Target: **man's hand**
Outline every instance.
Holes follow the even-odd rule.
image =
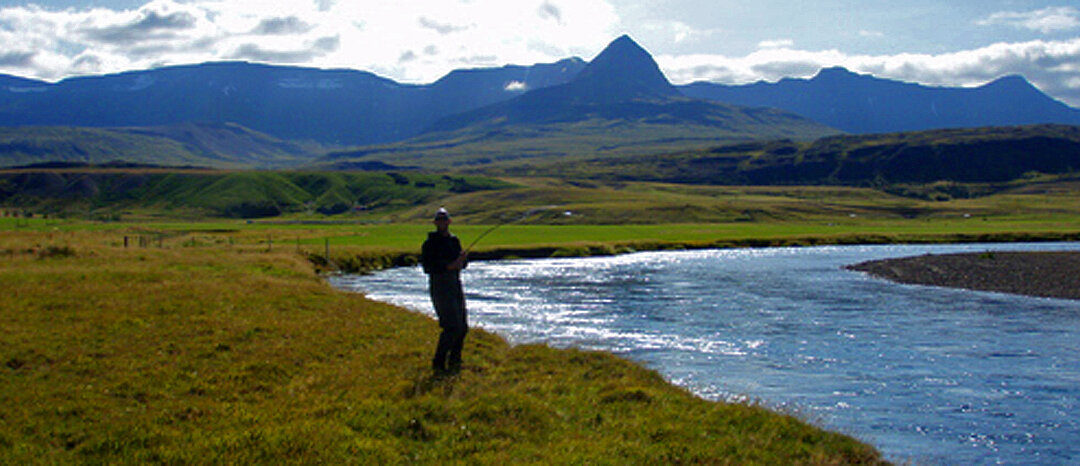
[[[450,263],[447,267],[448,270],[453,271],[459,271],[465,268],[465,264],[467,260],[468,252],[462,252],[456,260]]]

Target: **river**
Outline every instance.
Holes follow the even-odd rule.
[[[1080,250],[1078,243],[1036,243],[1030,244],[894,245],[740,249],[637,253],[613,257],[475,262],[463,274],[472,324],[499,333],[513,343],[541,342],[556,346],[611,351],[660,371],[669,380],[709,399],[752,402],[795,415],[828,429],[850,434],[879,448],[890,461],[939,464],[1064,464],[1080,462],[1080,302],[892,283],[841,267],[868,260],[932,253],[997,250]],[[424,273],[414,266],[364,276],[345,275],[332,278],[334,286],[432,315]]]

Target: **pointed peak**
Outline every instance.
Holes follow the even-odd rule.
[[[1000,77],[990,82],[983,85],[978,88],[989,92],[1029,96],[1034,95],[1050,98],[1037,87],[1021,75],[1015,74]]]
[[[645,60],[652,61],[651,55],[628,35],[624,34],[607,45],[604,50],[593,59],[590,63],[603,62],[615,59],[625,60],[628,59]]]
[[[634,47],[641,48],[628,34],[623,34],[611,42],[606,48],[617,47],[621,47],[630,46]]]
[[[823,68],[811,79],[829,79],[850,78],[859,77],[860,75],[841,66],[830,67]]]
[[[1025,87],[1033,87],[1031,83],[1024,76],[1017,74],[1012,74],[1010,75],[1002,76],[986,84],[986,86],[1007,86],[1014,87],[1018,86]]]
[[[680,94],[663,74],[651,55],[627,35],[622,35],[611,43],[587,65],[576,80],[597,88],[604,87],[603,94],[609,95],[616,91],[624,97],[657,96],[674,96]]]

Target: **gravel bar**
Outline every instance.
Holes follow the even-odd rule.
[[[846,269],[865,272],[878,277],[902,283],[960,288],[973,290],[999,292],[1041,297],[1072,299],[1080,299],[1080,252],[1056,252],[992,252],[927,255],[872,261],[846,266]]]

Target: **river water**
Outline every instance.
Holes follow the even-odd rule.
[[[463,274],[472,324],[496,332],[514,343],[539,343],[614,352],[662,372],[669,380],[711,400],[756,402],[874,444],[892,461],[937,464],[1078,464],[1080,455],[1080,302],[890,283],[861,273],[843,270],[841,266],[868,260],[932,253],[998,250],[1080,250],[1078,243],[909,245],[742,249],[637,253],[616,257],[475,262]],[[333,277],[334,286],[432,315],[425,276],[417,267],[388,270],[371,275]]]

